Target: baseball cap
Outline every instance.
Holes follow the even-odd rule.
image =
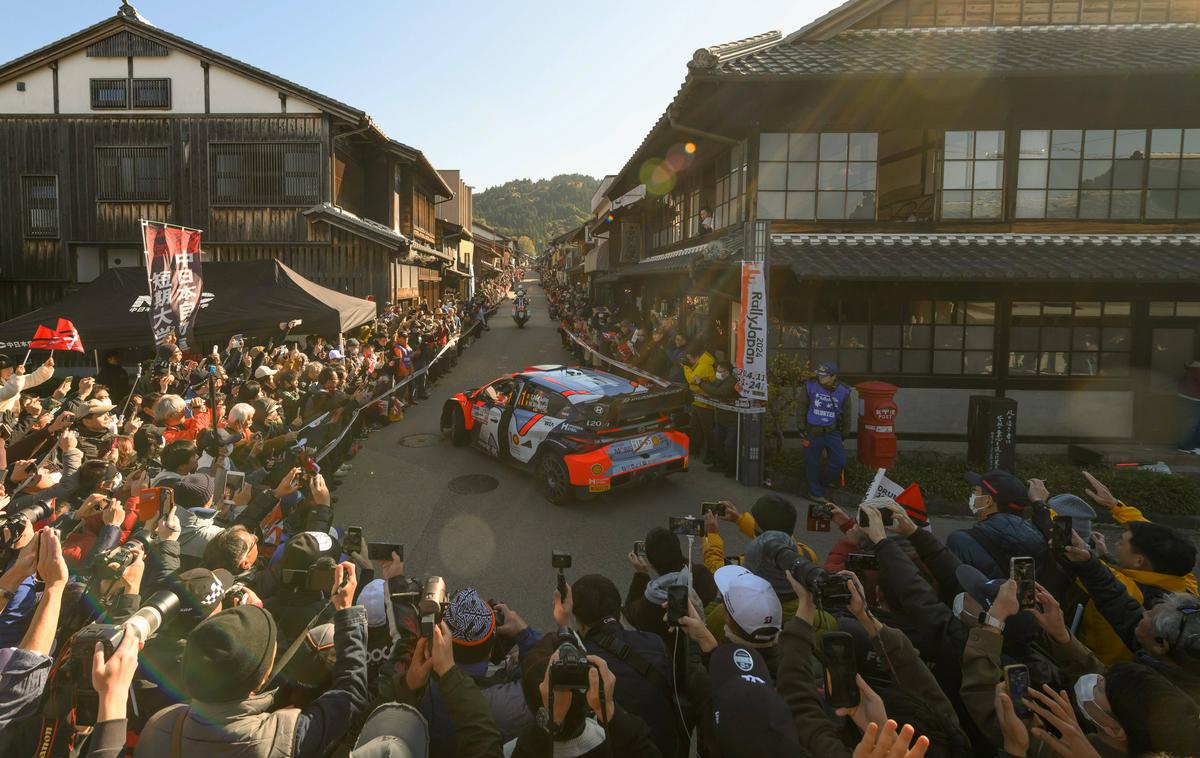
[[[830,362],[826,362],[818,365],[816,372],[817,377],[823,377],[834,376],[838,374],[838,369],[835,363]]]
[[[277,369],[274,369],[267,365],[260,365],[255,371],[254,375],[256,379],[262,378],[268,376],[272,376],[277,373]]]
[[[350,754],[351,758],[403,758],[428,756],[429,748],[429,726],[423,715],[411,705],[399,703],[384,703],[367,718]]]
[[[77,415],[81,418],[96,415],[102,415],[114,409],[115,405],[108,401],[91,399],[85,402]]]
[[[714,576],[714,580],[722,596],[728,619],[733,623],[746,641],[758,643],[771,643],[778,637],[782,622],[782,605],[770,583],[741,566],[727,565],[718,569]]]
[[[180,601],[180,609],[177,617],[187,626],[194,626],[209,616],[215,607],[221,604],[225,593],[235,582],[231,574],[225,569],[215,569],[196,568],[170,575],[164,581],[165,585],[175,593]]]
[[[340,360],[344,357],[341,351],[335,348],[329,351],[327,355],[327,359],[331,361]]]
[[[712,718],[720,755],[737,757],[792,756],[801,753],[791,709],[775,689],[765,661],[757,650],[746,646],[728,643],[714,649],[708,662],[712,686]]]
[[[994,469],[982,475],[969,471],[965,473],[964,478],[968,483],[981,488],[984,493],[992,497],[1000,507],[1005,507],[1016,510],[1021,510],[1029,505],[1028,490],[1025,483],[1009,472],[998,469]]]
[[[986,609],[992,605],[1004,583],[1002,579],[990,579],[975,567],[968,564],[960,564],[955,571],[957,581],[964,591],[978,602]]]
[[[385,594],[387,590],[386,585],[383,579],[374,579],[364,586],[358,597],[358,604],[363,606],[366,610],[368,627],[379,627],[387,625]]]
[[[318,559],[325,557],[336,558],[338,554],[331,536],[327,533],[315,531],[307,531],[295,535],[288,539],[285,545],[281,561],[281,569],[306,570],[312,567]]]

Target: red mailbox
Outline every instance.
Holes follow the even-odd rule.
[[[897,440],[894,423],[899,408],[893,399],[898,387],[881,381],[869,381],[855,385],[859,396],[860,410],[857,429],[858,461],[873,468],[890,468],[897,455]]]

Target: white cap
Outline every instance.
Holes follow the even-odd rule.
[[[277,370],[267,365],[260,365],[255,371],[254,375],[256,379],[265,377],[266,376],[271,376],[277,373]]]
[[[327,360],[338,360],[343,359],[343,355],[341,351],[335,348],[329,351],[327,355]]]
[[[719,568],[714,575],[714,580],[722,596],[727,615],[748,642],[773,642],[777,637],[782,625],[782,607],[781,602],[768,581],[754,574],[742,566],[729,565]]]

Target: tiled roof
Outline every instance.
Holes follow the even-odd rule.
[[[1074,71],[1083,72],[1190,70],[1200,67],[1200,23],[1131,25],[1081,25],[851,30],[829,39],[781,43],[714,63],[706,72],[725,77],[747,76],[794,77],[853,74],[966,73],[1025,73]],[[700,72],[693,61],[693,71]]]
[[[788,265],[800,280],[936,280],[1018,282],[1056,281],[1152,283],[1200,282],[1200,234],[1135,235],[1001,234],[778,234],[772,236],[772,265]]]

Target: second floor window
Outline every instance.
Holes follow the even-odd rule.
[[[760,138],[758,197],[758,217],[764,219],[811,220],[874,220],[876,208],[878,134],[873,133],[836,133],[818,133],[762,134]]]
[[[1110,219],[1124,220],[1200,218],[1200,129],[1092,129],[1084,130],[1022,130],[1016,200],[1017,218]]]
[[[91,108],[95,110],[128,109],[169,109],[171,105],[171,80],[167,78],[99,78],[90,80]]]
[[[941,213],[943,219],[1001,219],[1003,210],[1003,177],[1004,133],[1000,131],[955,131],[945,133],[942,168]]]
[[[431,196],[419,188],[413,191],[413,227],[432,233],[436,222],[433,203]]]
[[[727,154],[717,161],[714,194],[714,228],[719,229],[738,223],[742,220],[742,199],[747,168],[745,158],[745,142],[733,146]]]
[[[140,147],[96,147],[97,177],[97,199],[101,201],[118,202],[141,201],[169,201],[168,178],[168,149],[164,147]]]
[[[209,146],[210,165],[209,170],[210,202],[214,205],[309,205],[320,201],[321,154],[319,143],[214,143]]]

